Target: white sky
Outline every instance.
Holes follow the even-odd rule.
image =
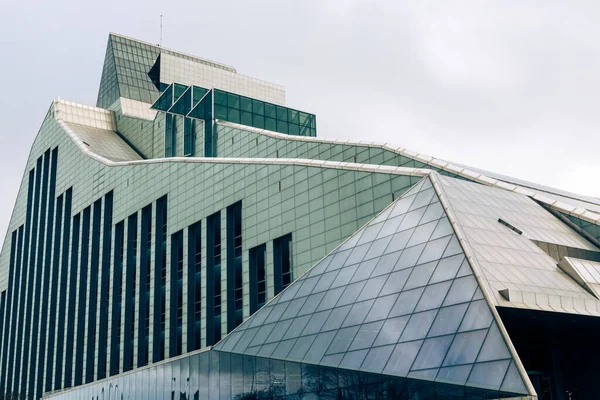
[[[235,66],[240,73],[285,85],[288,105],[317,114],[318,136],[394,143],[418,152],[582,194],[600,197],[600,115],[598,108],[600,93],[600,3],[592,1],[567,2],[563,1],[398,1],[306,0],[293,2],[280,0],[226,1],[59,1],[10,1],[0,6],[0,72],[3,94],[0,98],[0,159],[2,196],[0,200],[0,233],[6,230],[31,144],[53,97],[95,105],[107,39],[110,31],[152,42],[159,42],[159,14],[164,14],[163,46]]]

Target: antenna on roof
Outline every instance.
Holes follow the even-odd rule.
[[[163,21],[163,16],[161,13],[160,18],[160,37],[159,46],[162,47],[162,37]]]

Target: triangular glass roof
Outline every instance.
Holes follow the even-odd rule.
[[[529,395],[528,389],[517,367],[504,337],[481,290],[450,222],[431,182],[427,176],[330,254],[217,344],[213,349],[228,352],[415,379],[488,390],[490,397]]]
[[[169,110],[173,104],[173,84],[170,84],[163,92],[156,101],[150,108],[161,111],[165,111],[165,112]]]
[[[213,94],[213,90],[208,90],[205,94],[192,109],[187,115],[189,117],[205,120],[209,120],[212,119],[212,110],[213,106],[212,102]]]
[[[168,112],[181,115],[185,115],[190,112],[192,105],[192,88],[190,85],[183,93],[174,103],[172,107],[169,108]]]

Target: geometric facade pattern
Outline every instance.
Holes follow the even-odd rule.
[[[354,370],[511,392],[526,396],[527,389],[460,245],[429,178],[423,180],[385,210],[214,347],[217,350]]]
[[[555,399],[599,398],[596,338],[600,325],[600,200],[466,167],[391,145],[316,137],[316,116],[286,107],[284,87],[238,74],[236,68],[110,33],[96,108],[63,100],[53,101],[32,146],[0,257],[0,398],[193,398],[454,399],[550,396]]]

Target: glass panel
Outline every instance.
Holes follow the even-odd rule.
[[[449,307],[441,308],[436,317],[428,336],[437,336],[456,332],[468,307],[467,303]]]
[[[420,340],[411,342],[398,344],[394,350],[383,372],[399,375],[406,375],[408,372],[423,342],[424,341]]]
[[[402,270],[416,265],[418,260],[426,245],[422,244],[409,248],[405,249],[399,259],[393,270]]]
[[[370,348],[373,344],[380,330],[383,325],[384,321],[379,321],[377,322],[365,324],[361,326],[350,347],[349,350],[355,350],[367,348]]]
[[[375,300],[370,300],[364,302],[353,304],[352,308],[342,326],[344,327],[358,324],[362,324],[367,314],[371,308]]]
[[[501,390],[504,391],[518,393],[528,393],[527,389],[522,379],[514,362],[511,362],[510,366],[507,372],[502,385]]]
[[[488,328],[491,323],[493,318],[488,306],[485,300],[479,300],[471,303],[468,309],[464,319],[462,322],[459,330],[462,331],[478,329],[484,328]]]
[[[450,367],[440,368],[440,369],[436,378],[436,381],[458,383],[462,383],[466,382],[472,367],[472,365],[463,365],[461,366]]]
[[[400,292],[403,288],[412,270],[408,269],[395,272],[389,275],[387,280],[385,284],[380,293],[380,296],[384,296],[388,294]]]
[[[383,369],[391,355],[393,350],[395,346],[393,345],[371,348],[362,365],[361,369],[366,371],[370,371],[380,373]]]
[[[408,323],[399,341],[406,341],[424,338],[429,330],[437,313],[437,309],[425,312],[412,314]]]
[[[499,361],[475,364],[468,380],[467,384],[474,384],[494,388],[499,388],[501,384],[506,371],[511,360],[505,360],[503,361]]]
[[[335,337],[328,350],[327,349],[327,354],[333,354],[347,351],[351,344],[359,329],[358,325],[353,327],[345,328],[339,330],[335,335]]]
[[[350,310],[352,306],[348,304],[347,306],[335,308],[330,314],[328,319],[324,325],[322,329],[323,331],[335,329],[339,329],[344,321]]]
[[[325,353],[332,342],[336,332],[326,332],[318,334],[312,344],[308,353],[304,355],[303,361],[311,363],[318,363],[321,359]]]
[[[450,281],[440,283],[427,286],[420,300],[415,309],[415,312],[427,310],[440,307],[450,287],[451,283]]]
[[[363,361],[367,354],[368,350],[357,350],[359,351],[354,351],[346,353],[342,361],[339,366],[341,367],[339,368],[357,369],[360,367]]]
[[[361,301],[371,299],[378,297],[379,293],[383,286],[386,282],[388,276],[379,276],[379,277],[368,279],[362,291],[357,300],[357,301]]]
[[[477,362],[496,360],[500,359],[511,358],[511,356],[506,344],[500,332],[496,323],[493,323],[488,333],[482,348],[477,358]]]
[[[312,315],[310,320],[307,324],[302,333],[303,335],[307,335],[319,332],[327,319],[331,311],[327,309],[327,311],[320,312]]]
[[[402,317],[389,319],[385,321],[378,335],[374,345],[377,346],[389,344],[393,344],[397,343],[408,322],[409,316],[404,316]]]
[[[398,294],[393,294],[388,296],[378,298],[375,302],[365,321],[366,322],[376,321],[387,317],[391,309],[395,303],[398,296]]]
[[[302,331],[306,326],[312,315],[306,315],[301,317],[295,318],[285,334],[283,339],[288,339],[298,337]]]
[[[434,272],[437,262],[432,262],[430,263],[416,266],[413,270],[403,290],[412,289],[418,287],[425,286]]]
[[[445,254],[444,251],[449,242],[451,237],[454,238],[454,236],[449,236],[442,238],[438,239],[428,242],[419,259],[418,263],[424,263],[439,259],[443,256],[441,255],[447,256],[452,255],[458,253],[449,254]]]
[[[471,363],[474,362],[480,349],[486,334],[486,330],[480,330],[457,334],[445,360],[443,365],[448,366]]]
[[[378,276],[383,274],[387,274],[392,271],[396,264],[402,253],[401,250],[397,252],[385,255],[379,259],[376,266],[374,272],[373,270],[372,276]]]
[[[455,279],[452,285],[447,297],[444,302],[444,305],[450,305],[470,301],[477,287],[476,279],[472,276],[467,276],[467,277]]]
[[[403,315],[412,313],[414,309],[424,290],[424,288],[419,288],[412,290],[406,291],[401,293],[396,302],[389,315],[391,317]]]
[[[436,269],[432,277],[431,278],[430,283],[435,283],[451,279],[455,277],[461,265],[464,260],[464,256],[461,254],[446,258],[440,260]]]

